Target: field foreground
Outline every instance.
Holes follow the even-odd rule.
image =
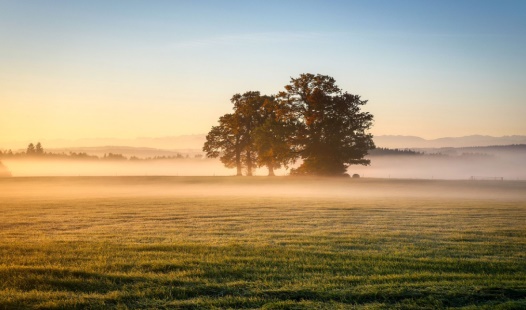
[[[460,308],[526,309],[526,182],[493,182],[344,179],[260,178],[198,178],[112,177],[106,178],[0,178],[0,309],[142,308],[197,309],[207,308],[324,309]]]

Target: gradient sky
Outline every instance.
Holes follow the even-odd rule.
[[[526,1],[487,1],[481,0],[425,1],[267,1],[32,1],[0,1],[0,141],[34,141],[46,139],[113,138],[153,137],[192,134],[205,134],[221,115],[231,111],[230,99],[233,94],[253,90],[272,95],[301,73],[319,73],[333,76],[341,88],[370,101],[363,109],[375,115],[374,135],[413,135],[429,138],[483,134],[498,136],[515,134],[526,135]]]

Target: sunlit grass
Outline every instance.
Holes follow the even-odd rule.
[[[520,309],[526,307],[526,202],[494,199],[474,200],[427,198],[372,198],[348,199],[280,197],[196,197],[157,197],[66,199],[4,198],[0,203],[0,309],[40,308],[55,309],[86,308],[196,308],[336,309],[445,308],[450,307]]]

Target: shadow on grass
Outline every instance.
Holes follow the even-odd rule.
[[[35,267],[10,267],[12,268],[0,270],[0,278],[4,281],[3,287],[25,291],[37,290],[42,291],[67,291],[81,293],[99,293],[103,294],[113,290],[117,290],[126,285],[132,285],[135,283],[145,282],[148,280],[143,277],[124,275],[115,275],[57,268]]]
[[[21,266],[3,267],[0,271],[0,309],[35,308],[62,309],[103,308],[186,308],[190,309],[209,308],[256,308],[265,307],[270,309],[327,308],[334,303],[343,307],[361,305],[380,305],[385,308],[394,307],[411,308],[432,307],[436,308],[478,306],[491,307],[507,304],[509,308],[519,308],[526,303],[526,286],[520,284],[523,264],[510,265],[504,262],[488,261],[454,260],[443,258],[425,260],[391,255],[353,255],[346,253],[317,253],[310,250],[234,246],[176,246],[162,247],[154,245],[141,247],[144,263],[125,267],[129,273],[120,272],[117,264],[106,272],[90,272],[74,269]],[[2,289],[16,291],[21,297],[2,300]],[[176,256],[180,259],[172,263],[162,258]],[[484,277],[494,278],[488,282]],[[499,282],[498,277],[507,279]],[[138,250],[132,247],[129,251]]]

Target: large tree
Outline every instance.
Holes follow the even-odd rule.
[[[326,175],[335,175],[344,174],[349,165],[356,164],[367,165],[371,162],[364,158],[369,149],[375,148],[372,137],[367,131],[372,126],[373,116],[366,112],[361,111],[360,107],[368,102],[359,96],[343,92],[336,84],[334,78],[323,75],[303,74],[296,78],[292,78],[290,84],[285,87],[285,91],[279,93],[277,99],[283,106],[287,106],[296,122],[298,130],[296,135],[295,144],[303,161],[303,165],[291,172],[297,174]]]
[[[239,119],[239,129],[241,133],[242,139],[241,141],[243,149],[243,161],[246,171],[247,176],[252,176],[257,160],[257,154],[254,143],[254,132],[263,121],[261,111],[263,105],[268,96],[261,96],[259,91],[248,91],[243,94],[235,94],[231,100],[234,106],[234,113]]]
[[[269,116],[267,111],[270,107],[269,103],[274,101],[274,97],[262,95],[257,91],[248,91],[242,94],[235,94],[231,99],[234,112],[226,115],[220,118],[218,126],[214,126],[207,136],[207,140],[203,149],[207,154],[208,157],[220,157],[221,161],[228,167],[237,167],[237,175],[241,175],[244,169],[247,176],[251,176],[255,167],[270,164],[270,171],[272,171],[279,161],[274,163],[269,160],[268,152],[263,153],[255,140],[265,137],[261,134],[259,135],[255,134],[266,121]],[[262,158],[266,159],[262,165]]]
[[[274,176],[274,169],[278,169],[284,166],[288,168],[288,165],[294,162],[298,155],[294,150],[294,146],[292,143],[296,130],[295,122],[291,121],[286,106],[280,106],[274,97],[270,96],[265,99],[260,111],[262,121],[256,129],[253,135],[254,147],[258,155],[258,166],[266,166],[269,172],[269,176]]]
[[[206,137],[206,141],[203,147],[203,151],[206,152],[207,157],[215,158],[219,157],[221,161],[226,167],[231,168],[235,167],[237,170],[236,176],[242,176],[242,155],[243,149],[242,134],[239,115],[233,114],[225,114],[219,118],[219,125],[213,127]]]

